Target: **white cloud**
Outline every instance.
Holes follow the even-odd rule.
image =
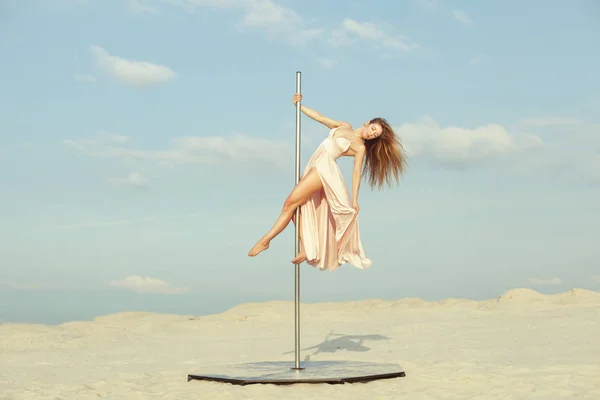
[[[409,42],[406,37],[394,33],[392,28],[387,24],[382,23],[360,22],[347,18],[342,21],[340,27],[332,32],[329,42],[332,46],[345,46],[353,44],[359,41],[366,41],[381,49],[392,49],[402,51],[408,51],[420,48],[418,44]]]
[[[139,173],[137,172],[133,172],[125,177],[118,177],[110,178],[106,181],[113,184],[140,187],[146,187],[148,184],[148,179]]]
[[[321,67],[326,69],[333,68],[338,63],[334,60],[325,58],[318,58],[317,60],[317,64]]]
[[[279,4],[272,0],[162,0],[170,4],[180,6],[187,12],[194,12],[197,7],[216,8],[242,11],[243,15],[238,27],[242,31],[248,29],[255,29],[263,31],[267,38],[271,40],[281,40],[293,44],[301,44],[320,36],[324,33],[324,28],[319,28],[309,27],[300,15],[299,15],[292,9]]]
[[[115,135],[102,131],[97,138],[90,139],[68,140],[64,140],[63,143],[67,146],[78,150],[89,156],[108,157],[116,156],[120,153],[120,149],[130,140],[127,136]]]
[[[114,287],[133,291],[137,293],[150,293],[173,294],[178,294],[187,293],[188,289],[175,287],[159,279],[134,275],[135,276],[130,276],[118,281],[112,281],[107,285]]]
[[[453,10],[452,12],[455,19],[461,23],[465,25],[472,25],[473,23],[472,21],[467,14],[467,13],[461,10]]]
[[[323,28],[307,28],[302,18],[292,9],[279,5],[273,1],[269,0],[256,0],[249,2],[245,9],[245,14],[242,21],[242,27],[255,28],[262,29],[268,38],[272,40],[284,39],[288,42],[295,44],[303,44],[320,36],[325,32]]]
[[[251,137],[243,135],[236,135],[229,137],[213,136],[197,137],[180,137],[175,139],[170,148],[161,150],[144,150],[132,148],[132,143],[127,137],[114,135],[104,135],[97,138],[62,141],[68,146],[78,150],[89,156],[153,162],[161,164],[200,164],[223,165],[234,163],[248,163],[281,167],[287,167],[289,158],[292,153],[292,143],[288,141]]]
[[[378,23],[358,22],[347,18],[343,20],[340,27],[332,31],[326,36],[327,31],[324,27],[314,25],[306,21],[299,13],[275,0],[153,0],[153,1],[180,8],[185,12],[193,14],[199,9],[215,9],[224,10],[241,14],[240,18],[235,26],[241,33],[253,30],[261,31],[268,40],[281,41],[294,45],[305,44],[310,41],[321,38],[328,37],[330,44],[334,46],[348,45],[359,40],[369,41],[378,48],[392,49],[396,51],[406,51],[418,49],[420,45],[410,42],[406,37],[393,33],[393,25],[386,23]],[[155,8],[150,6],[150,0],[144,0],[143,4],[138,0],[129,0],[131,9],[139,11],[156,12]],[[420,0],[423,6],[430,8],[437,8],[437,0]]]
[[[520,135],[511,134],[502,126],[495,124],[490,124],[470,129],[455,126],[441,127],[429,117],[425,117],[419,122],[414,124],[408,123],[403,124],[395,129],[402,140],[408,155],[412,157],[427,157],[433,159],[438,163],[450,165],[454,164],[459,165],[470,164],[481,161],[513,154],[542,146],[542,141],[538,136],[524,134]]]
[[[514,125],[487,124],[475,127],[441,126],[428,116],[413,123],[405,123],[395,128],[411,158],[422,158],[442,166],[461,167],[502,159],[521,172],[531,172],[542,169],[551,170],[556,177],[562,174],[567,177],[577,176],[586,180],[600,179],[600,125],[563,117],[536,117],[524,119]],[[276,140],[242,135],[224,136],[191,136],[175,138],[167,147],[150,150],[144,149],[125,136],[103,133],[98,137],[63,141],[68,147],[93,157],[113,158],[130,163],[129,168],[142,168],[141,162],[162,165],[202,164],[213,165],[260,165],[288,170],[289,158],[293,156],[293,143],[288,140]],[[304,139],[310,139],[310,132],[303,132]],[[129,180],[133,183],[137,177],[130,175]]]
[[[519,125],[526,127],[535,127],[562,126],[569,126],[585,124],[585,122],[577,118],[572,117],[554,116],[540,116],[536,117],[532,117],[523,119],[519,121]]]
[[[128,137],[104,133],[100,137],[65,141],[66,145],[89,156],[120,159],[126,161],[149,162],[162,165],[195,164],[221,165],[234,164],[246,164],[265,165],[285,169],[289,167],[289,158],[293,152],[293,143],[286,140],[276,140],[238,135],[229,137],[213,136],[209,137],[193,136],[175,138],[168,148],[153,150],[147,150],[136,147]],[[518,155],[527,151],[542,148],[545,144],[539,136],[519,131],[513,132],[498,124],[488,124],[473,128],[467,128],[454,126],[442,127],[428,117],[423,117],[420,121],[413,123],[405,123],[394,128],[400,137],[409,157],[421,157],[442,165],[459,166],[471,165],[490,160]],[[112,182],[127,183],[141,185],[145,182],[141,176],[132,175],[126,178],[114,178]]]
[[[542,137],[546,145],[543,150],[521,161],[522,165],[530,170],[543,169],[552,169],[555,176],[572,181],[600,182],[600,124],[587,121],[578,118],[566,116],[538,116],[523,119],[514,126],[514,131],[532,133]]]
[[[592,276],[591,279],[596,282],[599,282],[600,284],[600,276]]]
[[[557,285],[562,283],[562,280],[558,278],[546,279],[533,278],[529,278],[528,280],[531,284],[538,285]]]
[[[131,60],[109,54],[104,48],[96,45],[91,45],[90,50],[94,57],[98,65],[104,73],[127,85],[138,87],[147,87],[165,83],[175,78],[176,74],[173,70],[163,65],[155,64],[143,61]]]

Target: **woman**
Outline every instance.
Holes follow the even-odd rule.
[[[301,111],[306,115],[330,128],[329,135],[318,147],[308,162],[302,178],[284,202],[282,212],[269,232],[263,236],[249,252],[248,256],[255,256],[269,247],[270,241],[285,229],[291,220],[295,222],[295,210],[300,207],[299,235],[302,249],[291,263],[298,264],[304,261],[321,270],[335,270],[346,261],[363,270],[371,265],[371,261],[365,256],[360,238],[357,215],[359,210],[358,197],[361,177],[368,175],[371,188],[381,188],[385,183],[390,184],[393,176],[398,183],[406,168],[406,159],[402,145],[385,119],[381,118],[372,119],[356,130],[348,123],[330,119],[301,104]],[[343,177],[336,161],[340,156],[354,157],[354,165],[352,177],[352,198],[351,200]],[[302,95],[296,93],[292,99],[295,106],[302,99]]]

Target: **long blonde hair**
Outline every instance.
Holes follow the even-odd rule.
[[[383,118],[378,117],[371,120],[370,123],[379,124],[382,128],[382,134],[378,137],[374,139],[364,141],[366,149],[366,157],[362,173],[363,177],[368,176],[368,181],[372,189],[376,188],[379,189],[383,188],[384,184],[391,186],[394,180],[398,183],[408,167],[406,160],[406,155],[404,149],[400,140],[387,121]]]

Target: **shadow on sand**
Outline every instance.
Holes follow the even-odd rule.
[[[365,352],[372,349],[364,344],[367,341],[373,341],[390,340],[390,338],[386,336],[378,334],[360,335],[335,334],[333,331],[328,334],[323,342],[317,345],[301,349],[303,351],[314,350],[312,353],[306,356],[305,361],[310,360],[310,357],[322,353],[334,353],[342,350],[356,352]],[[294,353],[294,351],[282,353],[285,354],[289,354]]]

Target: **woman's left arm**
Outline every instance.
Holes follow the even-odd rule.
[[[356,145],[354,160],[354,165],[352,177],[352,186],[353,204],[352,206],[357,213],[359,211],[358,202],[358,196],[360,185],[362,168],[364,160],[366,153],[366,149],[364,144]]]

